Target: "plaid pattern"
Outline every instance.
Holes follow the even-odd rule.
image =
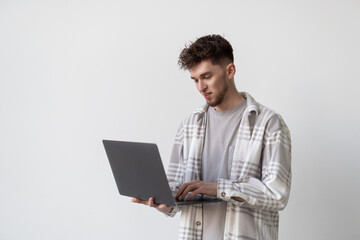
[[[279,212],[286,206],[289,196],[291,181],[291,143],[289,130],[280,115],[256,102],[248,93],[241,93],[243,97],[247,99],[247,106],[242,117],[237,137],[231,170],[230,179],[218,179],[217,197],[227,202],[224,236],[225,240],[242,239],[270,240],[278,238]],[[207,113],[208,105],[197,109],[189,117],[185,119],[175,138],[175,144],[179,145],[182,150],[177,157],[172,157],[168,171],[168,178],[171,189],[176,191],[183,183],[193,180],[201,179],[201,160],[205,136]],[[180,224],[179,239],[202,239],[202,205],[194,205],[174,209],[169,215],[174,216],[178,211],[182,212]],[[231,197],[241,197],[245,202],[236,201]]]

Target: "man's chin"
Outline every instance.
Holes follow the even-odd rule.
[[[208,101],[207,99],[207,104],[212,107],[215,107],[219,105],[219,103],[211,101]]]

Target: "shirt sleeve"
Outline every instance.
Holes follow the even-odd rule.
[[[291,181],[291,143],[289,131],[285,125],[267,136],[264,141],[262,152],[262,173],[260,179],[252,177],[241,178],[233,181],[225,179],[218,179],[217,197],[226,201],[231,201],[232,203],[246,207],[264,210],[275,211],[282,210],[286,206],[289,196]],[[240,197],[246,201],[242,202],[233,199],[232,197]]]

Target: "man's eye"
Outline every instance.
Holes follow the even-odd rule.
[[[204,79],[209,79],[213,76],[211,75],[208,75],[204,76]]]
[[[194,83],[198,83],[198,80],[194,80]]]

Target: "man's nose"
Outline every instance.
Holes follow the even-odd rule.
[[[203,81],[199,81],[199,86],[198,84],[199,88],[199,91],[203,92],[204,91],[205,91],[207,87],[205,83]]]

